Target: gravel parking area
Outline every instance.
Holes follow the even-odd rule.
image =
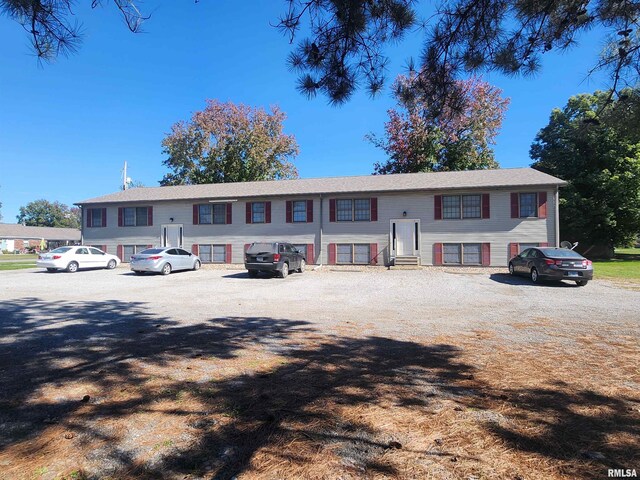
[[[640,292],[625,289],[604,281],[594,281],[585,287],[577,287],[571,282],[534,285],[526,278],[512,277],[500,270],[470,271],[440,269],[392,270],[377,268],[353,270],[333,270],[328,268],[292,275],[286,279],[264,277],[249,279],[245,271],[203,267],[200,271],[175,273],[167,277],[158,275],[136,276],[127,269],[83,271],[77,274],[57,273],[51,274],[38,270],[3,272],[0,276],[0,301],[34,297],[46,302],[102,302],[123,305],[130,303],[143,304],[148,316],[166,317],[185,326],[224,317],[262,317],[304,321],[325,333],[332,332],[346,321],[356,322],[361,326],[367,325],[371,334],[392,335],[399,339],[466,332],[475,329],[491,329],[508,336],[508,341],[520,341],[523,332],[505,326],[511,322],[527,322],[540,317],[561,320],[561,329],[597,329],[607,325],[626,326],[632,330],[638,327],[640,307]]]
[[[322,269],[280,278],[249,278],[245,271],[205,267],[198,271],[138,277],[125,268],[53,274],[34,269],[0,272],[0,465],[7,478],[504,478],[605,478],[607,468],[640,468],[640,371],[640,291],[596,279],[583,288],[571,283],[535,285],[499,270],[423,268],[419,270],[355,269]]]

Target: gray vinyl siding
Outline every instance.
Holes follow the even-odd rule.
[[[434,220],[434,192],[428,192],[375,194],[323,195],[322,216],[323,220],[322,245],[320,249],[320,199],[318,195],[281,197],[253,198],[249,201],[271,201],[271,223],[245,224],[246,200],[242,199],[232,202],[232,224],[193,225],[193,203],[206,203],[207,199],[188,201],[172,201],[98,205],[107,209],[107,227],[86,227],[86,218],[83,218],[83,243],[93,245],[106,245],[109,253],[117,254],[117,245],[161,245],[162,224],[183,225],[183,247],[190,251],[193,244],[232,244],[232,263],[243,263],[244,245],[256,241],[288,241],[294,244],[314,244],[315,259],[308,259],[309,263],[328,263],[328,247],[330,243],[377,244],[379,266],[390,263],[390,224],[392,219],[416,219],[420,221],[420,255],[423,266],[433,264],[434,243],[491,243],[491,266],[507,266],[510,243],[547,243],[555,246],[555,187],[530,189],[458,190],[437,193],[437,195],[490,193],[490,219]],[[330,222],[330,198],[377,198],[378,221]],[[547,191],[547,219],[510,219],[510,195],[511,191],[524,192]],[[118,206],[153,206],[153,227],[118,227]],[[286,200],[313,200],[313,223],[286,223]]]

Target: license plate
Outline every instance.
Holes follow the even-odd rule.
[[[577,272],[568,272],[568,274],[566,274],[570,277],[578,277],[579,275],[579,273]]]
[[[256,260],[259,262],[264,262],[265,260],[265,258],[260,256],[256,257]]]

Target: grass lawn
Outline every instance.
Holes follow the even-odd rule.
[[[0,256],[0,271],[9,270],[15,270],[31,268],[35,268],[38,255],[36,254],[4,254]]]
[[[0,271],[9,270],[15,270],[31,268],[35,268],[36,266],[35,262],[30,262],[28,263],[0,263]]]
[[[597,277],[640,280],[640,248],[627,248],[623,249],[616,249],[614,258],[610,260],[604,260],[594,261],[594,270]]]
[[[34,261],[38,258],[38,254],[2,254],[0,257],[0,263],[6,262],[21,261],[29,261],[33,260]]]

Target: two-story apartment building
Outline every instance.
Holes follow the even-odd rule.
[[[466,265],[505,266],[510,257],[526,246],[558,245],[558,188],[566,182],[530,168],[491,170],[326,178],[142,188],[135,188],[79,202],[83,216],[83,243],[96,246],[117,255],[125,262],[135,253],[150,246],[180,246],[198,254],[205,263],[243,263],[244,249],[254,241],[289,241],[305,252],[309,264],[360,264],[383,265],[410,263],[426,265]]]

